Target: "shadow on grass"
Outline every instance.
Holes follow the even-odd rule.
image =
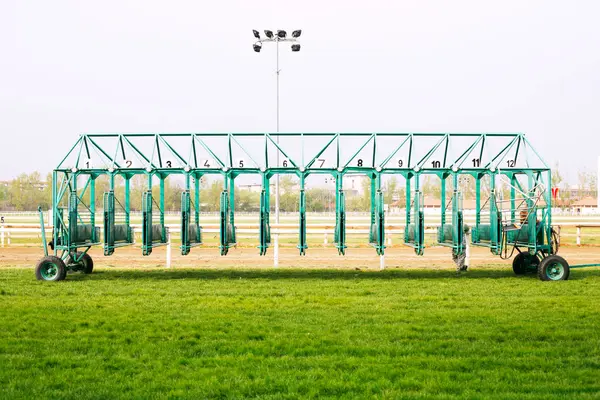
[[[363,280],[428,279],[440,280],[453,279],[538,279],[536,273],[518,277],[514,275],[512,269],[506,268],[496,269],[476,269],[458,274],[453,270],[402,269],[398,270],[374,271],[307,269],[281,269],[277,270],[261,269],[246,270],[226,269],[196,269],[124,270],[99,270],[90,275],[75,273],[68,275],[67,280],[166,280],[189,279],[207,280],[224,279],[303,280],[354,280],[359,279]],[[589,269],[572,272],[569,280],[577,280],[593,276],[600,276],[600,270]]]

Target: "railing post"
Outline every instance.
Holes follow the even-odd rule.
[[[470,240],[471,232],[469,229],[468,231],[464,233],[465,245],[465,258],[464,267],[467,268],[470,266],[470,245],[471,241]]]
[[[169,229],[168,228],[164,228],[166,229],[167,242],[166,255],[166,268],[171,268],[171,234]]]
[[[581,244],[581,226],[577,226],[577,235],[576,242],[577,246],[580,246]]]

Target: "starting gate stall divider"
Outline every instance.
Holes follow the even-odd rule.
[[[301,256],[306,254],[307,245],[306,234],[306,209],[305,186],[305,180],[306,174],[301,172],[298,174],[300,181],[299,206],[299,243],[297,247],[299,250]]]
[[[381,176],[379,173],[375,173],[370,177],[371,181],[371,205],[369,238],[369,242],[376,250],[377,255],[383,256],[385,247],[385,219],[383,194],[381,190]]]
[[[101,245],[100,227],[96,227],[95,179],[108,174],[112,188],[104,197],[104,253],[108,255],[121,245],[131,244],[134,239],[129,227],[129,179],[137,175],[146,175],[149,185],[142,199],[142,254],[149,255],[154,247],[167,244],[168,238],[164,215],[165,197],[165,179],[172,174],[187,175],[186,189],[182,196],[182,254],[201,242],[198,179],[205,174],[220,174],[225,180],[220,199],[220,253],[225,256],[231,246],[236,246],[234,178],[241,174],[260,174],[262,179],[259,250],[264,255],[270,244],[270,216],[269,179],[276,174],[294,174],[300,178],[298,249],[303,256],[307,248],[305,178],[312,173],[332,175],[336,182],[336,211],[335,242],[339,254],[344,255],[346,250],[346,216],[343,180],[345,174],[358,172],[371,178],[371,200],[369,242],[377,250],[382,268],[385,245],[385,216],[381,181],[382,175],[402,175],[406,180],[406,219],[404,242],[420,256],[424,253],[424,204],[420,181],[421,174],[434,174],[442,179],[443,212],[437,241],[452,248],[453,256],[462,256],[465,247],[462,217],[462,197],[456,181],[462,174],[475,178],[476,213],[472,236],[473,244],[490,248],[493,254],[508,258],[517,253],[512,263],[515,273],[520,274],[535,270],[541,280],[567,280],[571,268],[596,266],[600,264],[570,265],[557,254],[559,240],[552,226],[550,185],[552,172],[522,133],[202,133],[156,133],[122,134],[82,134],[53,172],[52,193],[52,240],[48,244],[55,254],[44,256],[36,266],[36,278],[54,281],[64,279],[68,271],[92,272],[93,263],[88,253],[91,246]],[[114,193],[114,179],[117,175],[125,178],[124,224],[117,224]],[[447,224],[445,182],[452,175],[453,183],[451,227]],[[496,178],[508,180],[510,187],[510,199],[504,202],[496,187]],[[437,143],[419,160],[413,145],[427,145],[433,139]],[[283,165],[269,165],[269,149],[284,157]],[[157,204],[152,194],[153,175],[160,179],[160,198]],[[489,195],[482,204],[482,181],[490,179]],[[294,148],[278,143],[280,138],[301,141]],[[233,162],[235,146],[249,159]],[[189,181],[193,176],[197,189],[192,202]],[[349,160],[345,154],[347,148],[359,148]],[[158,208],[158,223],[154,223],[153,209]],[[78,188],[78,178],[85,179],[84,187]],[[276,239],[274,251],[277,265],[278,244]],[[361,154],[370,151],[369,162]],[[190,220],[194,204],[194,223]],[[45,255],[48,247],[43,237]]]
[[[404,237],[404,243],[409,246],[414,248],[416,255],[424,255],[425,240],[424,233],[425,228],[424,219],[424,199],[423,194],[420,189],[420,174],[417,172],[407,174],[406,179],[406,221]],[[411,180],[414,179],[415,185],[414,195],[412,195],[411,188]]]
[[[124,175],[124,205],[115,197],[115,174],[109,174],[110,187],[109,191],[104,193],[103,199],[104,221],[104,255],[108,256],[113,254],[115,249],[119,247],[128,246],[134,244],[134,234],[130,224],[130,175]],[[123,212],[117,215],[117,204]]]
[[[156,174],[159,178],[159,202],[157,205],[153,196],[152,187],[153,173],[148,172],[148,186],[147,191],[143,192],[142,199],[142,252],[144,256],[151,255],[153,248],[168,245],[167,229],[165,226],[164,207],[165,203],[165,189],[164,182],[167,174]],[[158,216],[159,218],[158,224],[154,223],[153,205],[157,207],[159,212]]]
[[[476,211],[475,226],[472,231],[472,244],[475,246],[489,247],[493,255],[500,255],[502,248],[502,210],[498,208],[498,203],[496,189],[496,173],[493,172],[489,173],[475,173]],[[482,205],[481,200],[482,189],[481,188],[481,179],[486,176],[489,177],[490,186],[489,191],[489,195]],[[489,212],[481,213],[485,207],[488,207]],[[482,224],[482,215],[487,218]]]
[[[346,242],[346,225],[345,202],[345,195],[343,188],[342,179],[343,175],[338,172],[335,176],[336,186],[336,220],[334,234],[334,241],[339,255],[345,255],[345,251],[347,247]]]
[[[224,189],[220,197],[220,253],[222,256],[227,255],[229,248],[236,245],[236,238],[234,220],[234,182],[235,176],[230,173],[224,173]]]
[[[268,175],[263,173],[262,176],[262,188],[260,198],[259,230],[259,237],[260,241],[259,248],[259,253],[261,256],[265,255],[271,242],[270,217],[270,196],[269,179]]]
[[[450,173],[444,173],[440,176],[441,180],[441,223],[438,228],[437,241],[439,245],[451,248],[453,258],[460,270],[463,267],[466,247],[464,240],[463,200],[462,194],[459,189],[458,181],[459,175],[454,172]],[[453,186],[452,196],[450,202],[446,203],[446,180],[452,176]],[[447,217],[446,212],[451,205],[451,224],[447,224]]]
[[[194,199],[192,202],[190,181],[191,177],[191,173],[187,172],[185,176],[185,181],[186,187],[181,196],[181,245],[180,247],[182,255],[188,255],[192,247],[198,246],[202,244],[202,229],[200,225],[200,220],[199,216],[200,208],[200,184],[201,174],[194,174]],[[192,206],[193,208],[193,223],[192,220]]]

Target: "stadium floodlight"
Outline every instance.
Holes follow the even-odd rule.
[[[253,47],[254,51],[258,53],[259,52],[261,51],[262,45],[260,42],[258,42],[253,45]]]
[[[254,33],[255,38],[260,39],[260,35],[258,31],[257,30],[253,30],[253,35]]]
[[[269,30],[264,30],[264,32],[267,37],[267,38],[272,39],[273,37],[273,32]]]
[[[300,37],[302,31],[300,30],[296,30],[292,32],[292,36],[293,38],[297,38]]]
[[[285,30],[278,30],[277,33],[278,37],[282,39],[285,39],[287,34]]]
[[[296,52],[300,51],[301,45],[299,44],[294,44],[291,46],[291,50],[294,52]]]

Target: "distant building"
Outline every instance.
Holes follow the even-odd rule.
[[[260,193],[263,188],[262,184],[254,183],[250,184],[242,184],[236,185],[236,190],[244,190],[249,191],[255,193]],[[272,180],[269,186],[271,194],[275,194],[276,186],[275,182],[276,181]],[[295,184],[292,188],[292,191],[299,191],[299,184]],[[280,192],[281,194],[285,193],[284,187],[280,185]]]
[[[576,214],[584,214],[595,213],[598,208],[597,199],[594,197],[588,196],[573,202],[572,207],[572,211]]]
[[[256,193],[260,193],[262,190],[262,184],[258,184],[254,183],[252,184],[241,184],[236,186],[236,189],[241,190],[245,190]],[[273,192],[274,189],[274,184],[271,184],[270,187]]]
[[[348,195],[352,195],[361,196],[365,193],[364,186],[364,181],[368,179],[365,175],[359,174],[345,174],[342,181],[342,185],[344,192]]]

